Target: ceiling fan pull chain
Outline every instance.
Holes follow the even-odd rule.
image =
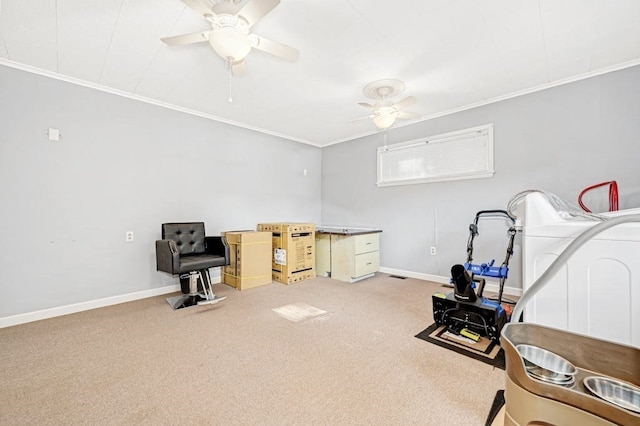
[[[233,103],[232,92],[232,62],[231,58],[227,58],[228,77],[229,81],[229,92],[228,103]]]

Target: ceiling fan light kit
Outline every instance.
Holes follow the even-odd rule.
[[[380,107],[375,113],[375,115],[372,120],[378,129],[383,130],[390,128],[395,122],[398,117],[399,112],[396,108],[392,107]]]
[[[252,45],[247,35],[242,33],[235,28],[229,27],[223,27],[221,28],[213,29],[210,33],[209,42],[216,53],[223,58],[232,62],[243,60],[250,52],[252,48]]]

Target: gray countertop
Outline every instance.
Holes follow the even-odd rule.
[[[318,226],[316,230],[317,234],[326,234],[349,235],[357,235],[375,233],[379,233],[383,231],[381,229],[369,228],[342,227],[335,226]]]

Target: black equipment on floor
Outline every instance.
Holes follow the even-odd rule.
[[[515,219],[504,210],[485,210],[477,213],[473,223],[469,226],[470,234],[467,246],[467,261],[464,265],[458,264],[451,266],[451,283],[455,290],[448,294],[440,292],[432,294],[433,314],[436,324],[445,325],[454,333],[465,335],[469,330],[498,342],[502,328],[511,318],[502,305],[502,300],[504,285],[508,275],[508,264],[513,252],[513,245],[516,232],[515,227]],[[509,238],[505,259],[501,266],[494,266],[494,260],[488,263],[478,264],[473,264],[473,241],[478,234],[478,222],[481,217],[502,217],[507,219],[510,226],[507,233]],[[483,296],[485,281],[484,277],[499,278],[499,290],[497,299],[491,299]]]

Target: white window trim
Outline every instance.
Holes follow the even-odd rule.
[[[488,124],[471,128],[395,144],[382,146],[377,148],[377,187],[437,182],[467,179],[488,178],[495,174],[494,165],[493,124]],[[481,153],[484,157],[481,169],[448,173],[445,168],[428,176],[391,179],[384,180],[385,174],[385,154],[401,150],[406,151],[405,160],[426,158],[425,145],[432,144],[437,144],[440,149],[448,142],[456,142],[470,137],[476,134],[484,135],[482,141],[486,143]]]

